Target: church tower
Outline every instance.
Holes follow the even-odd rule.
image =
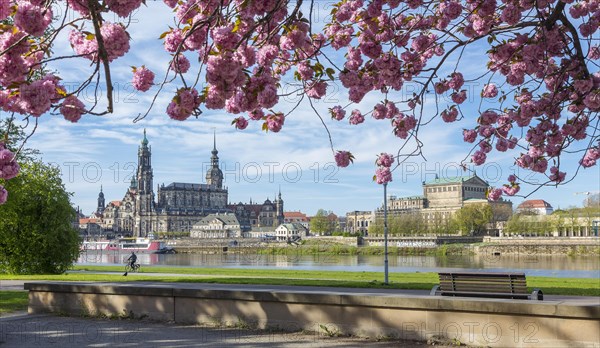
[[[278,197],[276,201],[277,219],[278,225],[283,224],[284,222],[284,209],[283,205],[284,203],[282,199],[281,190],[279,187],[279,192]]]
[[[101,184],[101,188],[97,201],[98,203],[96,212],[99,214],[103,214],[105,207],[105,199],[104,194],[102,189],[102,185]]]
[[[137,184],[137,190],[135,210],[136,224],[135,234],[138,236],[146,236],[150,231],[150,214],[152,213],[154,204],[153,183],[153,174],[151,164],[151,149],[148,145],[148,140],[146,136],[146,130],[144,130],[144,137],[138,150]],[[132,186],[137,183],[132,182]]]
[[[207,185],[210,185],[220,189],[222,188],[223,177],[223,173],[219,167],[219,161],[218,152],[216,148],[216,132],[214,135],[214,144],[212,152],[211,161],[211,166],[208,170],[206,174],[206,181]]]

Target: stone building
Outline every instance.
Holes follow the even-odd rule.
[[[219,166],[219,160],[215,136],[211,157],[211,164],[205,175],[206,184],[174,182],[167,185],[163,184],[157,185],[154,192],[151,148],[144,130],[144,137],[138,149],[138,164],[135,176],[132,179],[130,185],[121,201],[113,201],[104,207],[104,195],[101,190],[98,200],[98,211],[102,211],[102,227],[106,230],[111,230],[119,234],[145,237],[152,233],[163,232],[191,232],[193,226],[201,221],[204,217],[214,214],[235,213],[242,231],[248,230],[254,226],[276,226],[283,222],[283,200],[280,192],[277,200],[273,203],[267,199],[262,205],[248,204],[228,205],[228,189],[223,186],[223,174]]]
[[[276,240],[281,242],[284,241],[294,241],[307,236],[308,230],[302,225],[298,223],[286,223],[278,226],[275,231]]]
[[[223,214],[211,214],[203,218],[193,226],[190,235],[193,238],[200,238],[204,239],[215,238],[225,239],[230,238],[238,238],[242,237],[242,231],[239,222],[234,213],[227,213]]]
[[[368,228],[374,220],[374,215],[372,211],[354,211],[346,213],[346,222],[345,231],[351,233],[360,233],[364,235],[368,235]]]
[[[262,203],[256,203],[251,201],[247,204],[240,202],[237,204],[231,204],[226,207],[231,211],[233,211],[240,221],[240,223],[244,231],[248,230],[254,227],[276,227],[283,223],[284,223],[283,200],[280,191],[276,200],[272,201],[268,198]]]
[[[532,200],[525,200],[517,207],[516,212],[517,213],[533,215],[551,215],[554,211],[552,206],[547,202],[543,200],[539,199]]]
[[[284,212],[284,222],[282,223],[299,223],[308,229],[309,227],[309,219],[307,215],[299,211],[294,211],[290,212]]]
[[[427,226],[439,226],[447,223],[456,211],[469,204],[490,204],[493,214],[492,225],[502,221],[507,221],[512,214],[512,202],[504,200],[494,201],[488,201],[486,194],[489,184],[474,174],[469,176],[442,178],[437,177],[433,180],[423,183],[423,196],[404,197],[398,198],[394,196],[390,196],[387,201],[388,209],[388,216],[416,213],[420,215]],[[383,218],[383,206],[375,210],[375,216],[378,220]]]

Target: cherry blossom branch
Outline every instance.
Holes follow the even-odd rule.
[[[107,92],[107,96],[108,104],[106,112],[100,114],[113,113],[113,89],[108,55],[100,29],[100,24],[101,19],[98,15],[97,11],[97,7],[98,3],[93,0],[87,0],[87,2],[93,25],[95,34],[95,38],[98,44],[98,56],[99,62],[96,64],[100,64],[100,60],[102,62],[104,69],[106,82]]]

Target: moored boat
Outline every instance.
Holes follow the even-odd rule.
[[[157,251],[164,247],[164,242],[156,240],[152,240],[147,238],[121,238],[116,240],[104,241],[85,241],[82,243],[81,250],[86,251],[105,250],[112,251],[131,251],[143,253],[146,252],[152,253]]]

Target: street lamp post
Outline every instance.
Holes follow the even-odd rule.
[[[383,183],[384,191],[384,284],[388,285],[388,235],[387,212],[387,183]]]

